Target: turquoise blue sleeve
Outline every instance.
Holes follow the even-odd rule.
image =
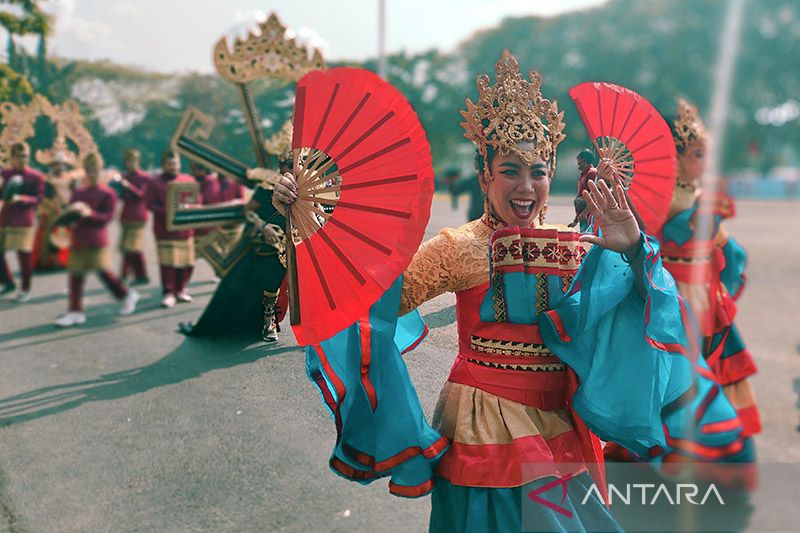
[[[744,286],[745,280],[744,272],[746,267],[747,255],[743,247],[736,242],[733,238],[729,238],[722,251],[725,259],[725,267],[720,274],[720,280],[732,297],[737,298]]]
[[[684,324],[685,311],[672,278],[661,265],[658,242],[644,234],[643,251],[636,260],[642,262],[646,293],[643,298],[634,288],[634,272],[618,253],[595,246],[586,255],[569,292],[539,318],[541,334],[549,348],[576,372],[580,385],[573,399],[575,410],[601,439],[614,441],[639,454],[647,454],[651,448],[666,445],[661,417],[663,409],[684,394],[692,386],[692,367],[688,358],[681,356],[689,352],[689,342]]]
[[[448,446],[447,440],[428,425],[401,354],[420,339],[411,339],[415,333],[424,333],[425,329],[418,314],[411,313],[402,319],[402,328],[398,331],[398,313],[402,283],[401,276],[370,310],[368,321],[359,321],[317,346],[308,347],[306,351],[306,368],[308,377],[317,387],[336,424],[337,438],[329,463],[333,471],[346,478],[365,484],[383,477],[390,477],[389,488],[394,495],[413,497],[425,495],[433,488],[433,472],[437,462]]]
[[[394,341],[401,354],[404,354],[414,350],[428,334],[428,329],[418,310],[416,309],[398,318]]]

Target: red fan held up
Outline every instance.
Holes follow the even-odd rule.
[[[412,107],[399,91],[373,73],[362,69],[337,68],[308,73],[297,84],[294,120],[293,149],[299,198],[290,208],[290,219],[301,241],[294,246],[299,319],[292,327],[300,345],[313,345],[327,339],[360,319],[368,319],[369,309],[405,270],[421,242],[429,217],[434,185],[430,148],[424,131]]]
[[[601,176],[609,175],[622,184],[638,218],[648,233],[657,234],[666,220],[674,189],[675,181],[676,147],[669,127],[664,119],[647,100],[632,90],[606,82],[585,82],[572,88],[569,93],[574,102],[590,138],[600,158],[598,169]]]

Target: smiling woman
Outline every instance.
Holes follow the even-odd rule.
[[[677,293],[662,269],[655,241],[641,233],[620,186],[590,183],[583,196],[602,235],[580,235],[564,226],[544,224],[544,213],[564,124],[556,103],[541,97],[541,77],[536,71],[523,78],[517,61],[506,49],[496,65],[496,84],[485,75],[478,78],[479,99],[463,110],[465,136],[475,143],[480,184],[487,197],[483,216],[456,229],[447,229],[420,246],[403,275],[370,310],[369,318],[307,350],[307,370],[336,420],[338,439],[329,465],[343,477],[366,483],[391,475],[390,492],[412,498],[432,493],[431,531],[620,530],[591,485],[604,486],[600,440],[616,439],[641,455],[666,444],[659,413],[688,389],[691,383],[690,363],[684,356],[686,340]],[[411,326],[415,307],[445,292],[455,292],[458,329],[457,355],[428,426],[399,352],[412,343],[400,333],[425,329]],[[273,202],[281,212],[296,201],[297,182],[289,173],[275,184]],[[562,482],[561,512],[530,498]]]

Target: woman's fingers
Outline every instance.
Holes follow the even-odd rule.
[[[608,200],[600,189],[598,185],[598,181],[602,184],[605,182],[597,179],[589,182],[592,196],[601,212],[605,212],[609,207]]]
[[[619,204],[605,180],[600,180],[600,184],[598,187],[599,191],[602,195],[608,209],[613,209],[618,208]]]
[[[293,204],[297,198],[296,192],[297,188],[296,182],[291,174],[286,174],[278,177],[277,181],[273,187],[272,202],[273,206],[283,215],[285,216],[289,205]]]
[[[583,190],[582,195],[589,209],[594,216],[597,217],[601,216],[601,211],[595,200],[594,196],[592,194],[589,190]],[[593,182],[589,182],[590,184]]]
[[[273,194],[281,203],[288,204],[292,204],[297,198],[296,193],[291,190],[284,185],[279,183],[280,184],[276,184],[273,190]]]
[[[614,187],[614,191],[616,194],[617,201],[620,209],[625,210],[630,210],[628,203],[627,196],[624,189],[621,184],[617,182]]]
[[[292,173],[286,172],[281,177],[281,183],[291,190],[296,193],[298,189],[297,181],[295,177]]]
[[[584,234],[579,237],[579,241],[584,242],[588,242],[592,244],[599,245],[603,244],[602,243],[602,238],[598,236],[590,234]]]

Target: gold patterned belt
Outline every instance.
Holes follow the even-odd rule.
[[[470,345],[472,353],[465,357],[469,362],[487,367],[508,370],[514,370],[540,372],[553,372],[566,370],[566,366],[542,343],[529,343],[517,341],[490,339],[472,334]]]

